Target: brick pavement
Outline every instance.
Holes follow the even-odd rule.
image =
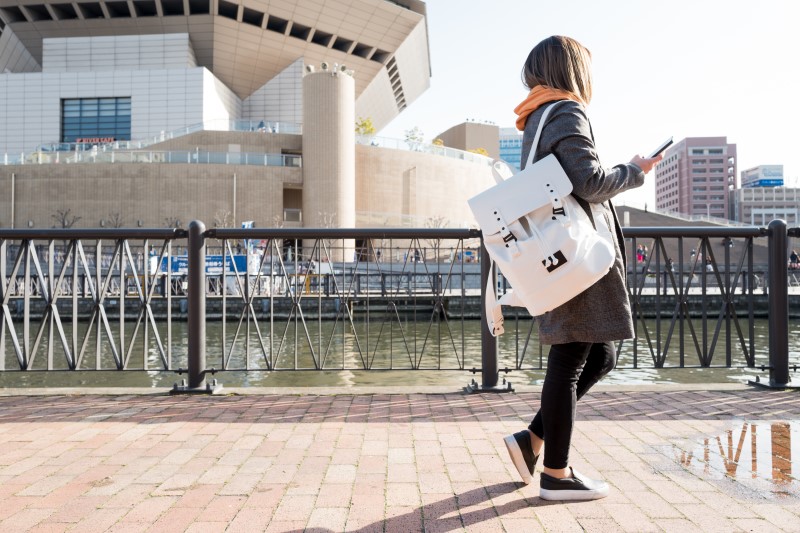
[[[0,396],[0,531],[76,532],[179,531],[281,532],[542,531],[800,531],[800,393],[747,389],[731,391],[656,389],[630,391],[599,388],[580,402],[572,463],[586,474],[605,478],[613,489],[610,497],[600,501],[569,504],[539,500],[537,486],[519,484],[501,438],[524,427],[538,401],[538,392],[494,395],[430,394],[237,395],[211,397],[147,395]]]

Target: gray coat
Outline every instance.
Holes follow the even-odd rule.
[[[590,123],[582,105],[571,100],[560,104],[552,111],[543,129],[534,162],[552,153],[559,161],[573,185],[573,196],[585,206],[588,202],[601,204],[604,208],[606,223],[615,225],[616,260],[610,272],[591,287],[568,302],[537,318],[541,343],[550,345],[574,342],[601,342],[632,338],[634,334],[629,299],[626,287],[626,272],[624,246],[621,229],[613,206],[610,201],[616,194],[643,185],[644,174],[639,167],[633,164],[618,165],[610,169],[603,168],[596,152]],[[522,147],[522,166],[526,163],[537,128],[544,110],[550,104],[544,104],[527,118]]]

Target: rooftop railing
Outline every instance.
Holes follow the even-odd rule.
[[[0,159],[1,165],[26,165],[31,164],[117,162],[140,163],[168,163],[265,164],[269,166],[300,166],[291,162],[287,164],[258,163],[269,157],[271,162],[276,154],[225,152],[210,152],[202,150],[174,150],[170,151],[144,150],[149,146],[198,131],[247,131],[271,133],[301,133],[299,126],[279,123],[269,123],[265,126],[260,123],[233,121],[227,121],[228,129],[213,129],[213,123],[205,123],[192,126],[156,138],[143,141],[117,141],[99,144],[85,143],[54,143],[42,145],[35,151],[27,153],[11,154],[6,153]],[[491,166],[492,159],[480,154],[422,142],[376,137],[357,136],[357,144],[423,153],[456,159],[482,165]],[[284,156],[299,161],[300,156]]]
[[[100,151],[91,150],[83,152],[37,152],[26,156],[22,155],[17,159],[7,157],[1,161],[7,165],[34,164],[91,164],[95,163],[106,164],[142,163],[155,164],[209,164],[296,167],[302,167],[302,156],[298,155],[232,152],[215,152],[200,150],[181,150],[167,151],[139,150],[135,151],[119,150]]]
[[[298,124],[272,121],[229,120],[221,119],[202,122],[167,132],[162,132],[158,135],[139,140],[120,140],[104,143],[66,143],[62,142],[56,143],[46,143],[37,147],[36,152],[73,151],[84,151],[91,150],[94,146],[98,146],[100,150],[140,150],[153,145],[201,131],[261,132],[266,133],[302,134],[302,126]]]
[[[0,230],[0,370],[145,370],[189,372],[189,388],[203,387],[208,373],[229,371],[334,370],[471,370],[482,374],[481,390],[496,390],[500,372],[541,370],[544,366],[536,322],[522,309],[506,311],[506,335],[491,338],[483,319],[483,289],[490,273],[477,229],[208,229],[194,221],[187,230],[86,229],[82,230]],[[800,231],[775,220],[769,227],[624,228],[629,253],[629,289],[637,338],[618,343],[619,368],[747,368],[769,372],[769,385],[779,387],[791,382],[790,372],[800,361],[789,363],[788,238],[800,237]],[[767,241],[770,262],[758,283],[754,248]],[[768,347],[755,329],[757,317],[769,316]],[[646,242],[650,250],[647,258],[638,264],[631,251]],[[186,321],[186,335],[176,341],[172,331],[176,320]],[[215,328],[213,341],[206,328]]]
[[[391,149],[417,152],[446,157],[491,166],[492,158],[476,153],[418,141],[404,140],[372,136],[356,136],[357,144]]]

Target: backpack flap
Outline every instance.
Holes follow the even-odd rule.
[[[551,154],[516,174],[468,200],[469,205],[482,231],[488,235],[500,232],[510,224],[534,210],[547,205],[559,206],[560,200],[572,192],[572,184],[555,156]]]

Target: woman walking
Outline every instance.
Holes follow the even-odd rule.
[[[538,317],[540,341],[551,346],[539,409],[528,428],[504,438],[512,460],[525,483],[530,483],[536,463],[544,448],[543,472],[540,477],[540,498],[548,500],[590,500],[608,496],[608,486],[604,481],[589,479],[570,466],[569,454],[577,401],[616,365],[615,340],[633,338],[633,325],[626,286],[624,240],[611,200],[616,194],[643,185],[645,176],[662,157],[644,158],[637,155],[628,163],[604,170],[595,149],[594,139],[586,108],[592,98],[591,53],[573,38],[552,36],[537,44],[528,55],[522,74],[524,83],[530,90],[528,97],[516,108],[518,129],[523,130],[522,162],[526,161],[538,126],[547,104],[563,100],[551,112],[543,128],[533,161],[555,154],[573,185],[573,195],[588,214],[593,205],[603,215],[594,219],[614,229],[616,259],[609,273],[588,289],[563,305]]]

